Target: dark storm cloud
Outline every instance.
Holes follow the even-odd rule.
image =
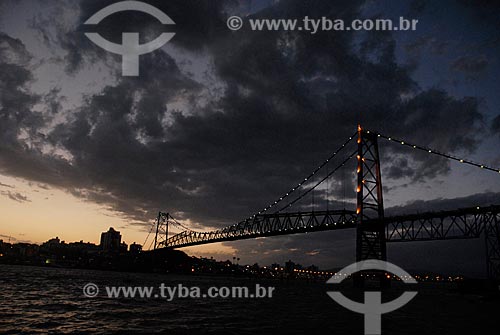
[[[38,130],[44,123],[43,115],[32,111],[32,108],[39,98],[38,96],[30,94],[26,89],[26,85],[31,81],[32,77],[31,71],[25,67],[29,56],[22,42],[0,32],[0,152],[4,152],[10,150],[24,150],[20,143],[18,138],[23,132],[30,139],[36,142],[39,137]],[[0,159],[5,157],[3,154]]]
[[[447,199],[423,200],[418,200],[399,206],[392,207],[387,209],[386,212],[389,215],[396,215],[430,211],[453,210],[453,209],[462,208],[493,205],[498,204],[498,200],[500,199],[500,193],[490,192],[484,192],[486,193],[477,194],[469,196],[457,198]]]
[[[14,201],[21,203],[26,202],[30,202],[30,201],[27,196],[24,195],[18,192],[8,191],[0,191],[0,195],[2,195]]]
[[[31,58],[25,47],[23,43],[18,39],[13,38],[1,32],[0,33],[0,60],[4,63],[15,63],[25,65],[28,63]]]
[[[415,173],[414,169],[410,168],[408,159],[404,157],[398,157],[393,160],[392,164],[387,170],[385,174],[386,178],[394,179],[398,179],[406,177],[412,177]]]
[[[369,128],[445,151],[473,151],[478,145],[479,124],[482,119],[476,98],[455,98],[438,89],[423,90],[412,80],[410,69],[396,63],[395,42],[390,34],[373,32],[364,34],[323,32],[312,35],[308,33],[231,31],[224,27],[225,10],[231,10],[231,3],[207,1],[151,1],[176,21],[174,45],[199,58],[206,56],[214,59],[214,78],[224,89],[220,97],[209,100],[203,93],[208,84],[198,81],[181,69],[175,59],[161,49],[141,57],[140,78],[118,78],[117,82],[86,98],[83,105],[72,111],[67,120],[45,134],[36,132],[50,119],[50,111],[41,116],[31,110],[38,98],[21,89],[30,81],[31,72],[22,66],[5,63],[0,64],[12,68],[0,74],[9,82],[4,91],[2,106],[17,103],[17,108],[2,109],[1,116],[9,122],[2,133],[7,141],[2,141],[0,163],[3,172],[63,188],[80,197],[109,206],[134,220],[145,222],[159,209],[173,212],[176,217],[189,219],[207,226],[219,226],[234,222],[257,211],[296,184],[353,133],[358,122]],[[348,20],[359,16],[361,2],[283,1],[252,16],[257,17],[341,17]],[[403,150],[396,146],[384,151],[386,166],[392,178],[410,177],[416,181],[424,181],[449,172],[448,163],[421,153],[413,153],[404,161],[400,159]],[[83,37],[83,26],[69,32],[59,25],[56,37],[47,39],[67,51],[65,65],[72,74],[91,65],[91,60],[110,56]],[[126,21],[127,30],[157,31],[153,19],[139,15],[132,19],[124,14],[102,22],[103,36],[118,41]],[[66,159],[44,154],[38,146],[30,147],[17,139],[22,129],[29,132],[35,143],[63,149],[71,157]],[[110,1],[82,1],[79,15],[81,23]],[[332,196],[340,197],[344,188],[353,189],[352,178],[337,177],[338,186],[332,185]],[[45,97],[49,110],[58,112],[57,90]]]
[[[491,126],[491,131],[496,134],[500,135],[500,114],[493,119]]]
[[[486,0],[457,0],[456,2],[466,8],[467,12],[472,14],[471,16],[475,19],[478,24],[482,24],[489,23],[496,25],[500,28],[500,23],[498,19],[499,9],[498,2],[494,1]]]
[[[423,12],[427,6],[429,2],[429,0],[412,0],[410,6],[410,13],[419,14]]]
[[[53,185],[71,188],[79,183],[78,172],[70,167],[66,161],[44,154],[43,149],[46,142],[46,137],[41,131],[52,119],[45,113],[33,110],[36,103],[40,102],[41,97],[30,92],[29,86],[33,79],[29,61],[31,57],[21,41],[1,33],[0,38],[0,172]]]
[[[455,71],[459,71],[469,75],[475,75],[479,74],[483,72],[487,69],[489,63],[487,58],[483,55],[484,56],[463,56],[458,58],[451,64],[450,68]]]
[[[419,56],[423,51],[428,50],[437,55],[443,55],[449,46],[449,42],[445,41],[439,40],[433,35],[423,35],[408,43],[404,45],[404,49],[415,56]]]

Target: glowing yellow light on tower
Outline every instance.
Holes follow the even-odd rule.
[[[361,190],[361,186],[357,186],[356,191],[358,194]]]
[[[361,210],[359,207],[356,209],[356,214],[359,214]]]

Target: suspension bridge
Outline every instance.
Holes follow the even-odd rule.
[[[168,248],[179,248],[204,244],[283,235],[342,229],[356,229],[356,260],[374,259],[387,260],[386,242],[410,242],[435,240],[466,239],[484,237],[486,248],[486,264],[488,277],[500,279],[500,205],[489,205],[485,207],[473,207],[442,211],[432,211],[407,215],[385,216],[379,150],[379,140],[383,139],[416,150],[496,173],[500,175],[500,170],[465,159],[368,130],[358,126],[357,132],[352,135],[329,157],[310,174],[276,200],[261,210],[236,224],[212,231],[195,231],[185,226],[168,213],[160,212],[145,242],[154,229],[153,249]],[[327,201],[327,210],[316,210],[315,206],[305,211],[291,211],[310,194],[314,205],[314,192],[328,185],[328,179],[344,167],[352,159],[356,159],[357,163],[355,172],[357,181],[356,192],[356,206],[353,210],[343,209],[330,209]],[[169,237],[169,229],[174,227],[182,231]],[[354,151],[346,151],[350,143],[355,141],[357,145]],[[332,170],[330,165],[336,161],[337,163]],[[325,171],[320,178],[320,171]]]

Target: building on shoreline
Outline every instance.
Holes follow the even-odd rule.
[[[101,233],[100,244],[101,250],[109,252],[118,252],[121,250],[122,246],[121,239],[121,235],[119,231],[117,231],[112,227],[111,226],[107,232],[105,232]]]

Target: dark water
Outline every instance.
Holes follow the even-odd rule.
[[[322,283],[287,282],[215,277],[142,274],[0,265],[0,332],[10,334],[57,334],[61,333],[90,334],[268,334],[363,334],[363,319],[361,315],[347,310],[333,302],[325,293],[329,287]],[[382,317],[382,334],[498,334],[500,322],[500,301],[476,295],[464,295],[452,290],[450,285],[429,285],[420,287],[418,296],[406,306]],[[101,285],[156,286],[163,282],[167,285],[199,286],[205,288],[212,286],[244,286],[253,287],[256,283],[276,287],[274,297],[269,299],[176,299],[170,302],[163,299],[112,299],[101,296],[94,298],[84,298],[82,288],[88,281]]]

